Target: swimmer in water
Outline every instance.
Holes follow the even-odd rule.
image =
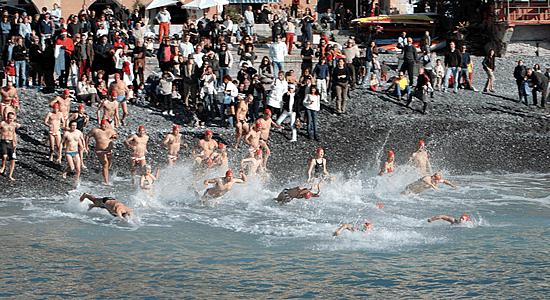
[[[87,193],[83,193],[80,198],[80,203],[87,199],[93,203],[89,205],[88,211],[95,207],[100,208],[106,209],[112,216],[127,219],[133,214],[133,210],[129,208],[122,203],[111,197],[107,197],[99,198]]]
[[[365,221],[365,222],[361,227],[352,225],[352,224],[347,223],[340,225],[337,229],[333,234],[333,236],[337,236],[341,234],[343,230],[348,230],[352,232],[360,231],[364,231],[365,232],[370,231],[373,229],[373,225],[371,222]]]
[[[146,165],[144,173],[141,175],[140,184],[140,188],[150,194],[152,194],[153,190],[153,184],[159,179],[160,175],[160,169],[157,168],[156,172],[153,176],[152,172],[152,168],[150,165]]]
[[[471,216],[466,213],[464,213],[461,217],[457,219],[453,217],[446,215],[440,215],[434,216],[428,219],[429,224],[430,223],[437,220],[441,220],[449,222],[451,225],[455,225],[464,223],[470,221],[471,221]]]
[[[232,189],[233,185],[237,183],[241,184],[246,182],[247,178],[243,170],[239,171],[241,178],[233,178],[233,173],[231,169],[230,169],[225,172],[225,177],[220,177],[216,178],[208,179],[204,181],[204,185],[207,186],[213,184],[214,186],[206,190],[201,198],[201,202],[204,203],[208,200],[214,198],[218,198],[222,196]]]
[[[379,173],[379,176],[381,176],[387,173],[392,173],[394,170],[394,162],[395,156],[394,151],[390,150],[389,150],[387,154],[387,159],[384,163]]]
[[[320,183],[316,184],[317,192],[313,194],[313,188],[307,188],[298,186],[293,188],[286,188],[279,194],[277,198],[273,199],[280,204],[284,204],[288,203],[294,199],[303,199],[308,200],[314,197],[319,197],[320,193]]]
[[[452,187],[456,189],[458,187],[447,180],[443,178],[441,172],[437,172],[431,176],[425,176],[410,184],[406,187],[402,194],[406,195],[411,194],[419,194],[429,189],[438,190],[438,183],[442,183]]]
[[[425,144],[424,140],[420,140],[418,144],[418,147],[417,151],[412,154],[410,159],[409,162],[417,169],[420,174],[420,175],[424,176],[428,175],[432,173],[432,170],[428,155],[428,153],[425,148]]]

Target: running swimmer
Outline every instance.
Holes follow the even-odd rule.
[[[59,110],[62,114],[63,116],[63,125],[64,123],[67,127],[70,110],[71,105],[70,90],[66,89],[64,89],[62,96],[56,96],[49,102],[49,106],[51,106],[58,102],[59,106]]]
[[[60,111],[60,103],[53,103],[52,107],[52,111],[47,114],[44,120],[45,125],[49,127],[49,133],[50,155],[49,160],[52,161],[54,160],[54,155],[57,148],[57,163],[61,163],[61,129],[65,126],[63,114]]]
[[[19,125],[15,121],[15,114],[11,113],[8,113],[7,120],[0,122],[0,147],[2,158],[2,164],[0,170],[0,174],[4,173],[6,166],[6,161],[10,161],[9,173],[8,177],[11,181],[15,181],[13,174],[15,166],[17,141],[16,129]]]
[[[340,225],[337,229],[333,234],[333,236],[338,236],[345,230],[352,231],[350,232],[362,231],[367,232],[372,230],[374,225],[370,222],[366,221],[359,227],[360,226],[355,226],[351,224],[347,223]]]
[[[317,180],[320,182],[331,178],[327,169],[327,162],[324,156],[325,153],[323,148],[319,147],[316,152],[316,156],[309,161],[307,175],[308,173],[308,178],[307,183],[311,183]]]
[[[241,184],[246,182],[247,178],[242,170],[239,172],[241,177],[242,178],[234,178],[232,170],[228,169],[225,174],[225,177],[220,177],[216,178],[208,179],[204,181],[204,185],[207,186],[213,184],[214,186],[206,190],[201,198],[201,202],[204,204],[208,199],[218,198],[222,196],[232,189],[233,185],[237,183]]]
[[[298,186],[293,188],[286,188],[279,194],[277,198],[273,199],[280,204],[285,204],[290,202],[294,199],[303,199],[308,200],[314,197],[320,197],[320,183],[316,184],[317,192],[313,194],[313,188],[307,188]]]
[[[14,98],[10,104],[4,106],[2,117],[2,120],[7,121],[9,112],[10,113],[13,113],[17,120],[17,113],[19,110],[19,100],[16,98]]]
[[[143,125],[139,125],[137,134],[133,134],[126,139],[124,143],[128,148],[132,150],[132,154],[131,158],[130,163],[132,178],[132,182],[134,182],[134,178],[137,167],[143,168],[146,164],[147,142],[148,144],[149,137],[146,133],[145,126]]]
[[[236,114],[236,118],[237,122],[235,127],[236,129],[236,142],[234,148],[237,149],[240,145],[241,137],[246,136],[250,130],[250,127],[247,121],[247,116],[249,109],[249,105],[253,102],[253,97],[248,97],[240,100],[237,106]]]
[[[5,115],[4,112],[6,106],[11,104],[14,99],[15,99],[19,100],[17,92],[17,89],[13,86],[13,82],[10,80],[8,80],[5,86],[0,89],[0,94],[2,101],[0,104],[0,115]]]
[[[265,174],[265,170],[263,169],[262,160],[262,150],[258,148],[255,152],[254,157],[250,157],[246,158],[241,161],[241,169],[246,170],[248,170],[247,174],[249,174],[246,176],[252,176],[261,175]]]
[[[111,84],[111,91],[116,93],[116,100],[120,105],[122,109],[122,118],[120,119],[120,123],[125,126],[125,119],[128,117],[127,97],[129,90],[127,84],[121,78],[120,73],[115,73],[114,77],[115,79]],[[118,109],[117,111],[117,118],[118,116]]]
[[[96,113],[97,115],[98,123],[101,120],[108,120],[109,123],[116,128],[120,126],[119,113],[118,115],[119,108],[119,104],[116,100],[118,95],[116,91],[112,91],[111,96],[101,102]]]
[[[133,214],[133,210],[129,208],[122,203],[111,197],[107,197],[99,198],[87,193],[83,193],[80,198],[80,202],[83,202],[85,200],[89,200],[93,203],[90,204],[88,210],[90,210],[95,207],[105,209],[113,216],[125,219],[129,218]]]
[[[447,221],[448,222],[452,225],[462,224],[466,222],[471,221],[471,216],[466,213],[464,213],[461,217],[457,219],[453,217],[446,215],[440,215],[434,216],[428,219],[429,224],[430,223],[437,220]]]
[[[416,152],[414,152],[409,160],[422,176],[424,176],[428,175],[432,173],[432,170],[430,162],[428,156],[428,154],[425,148],[425,144],[424,140],[420,140],[418,144],[418,148]]]
[[[457,189],[457,186],[453,184],[449,181],[443,178],[441,172],[437,172],[433,175],[429,176],[425,176],[412,183],[408,185],[402,193],[403,195],[412,194],[419,194],[429,189],[438,190],[438,184],[442,183]]]
[[[212,166],[216,166],[223,170],[227,170],[229,165],[229,160],[227,151],[227,147],[224,143],[219,143],[218,145],[218,149],[213,153],[212,158]]]
[[[181,140],[182,136],[180,133],[180,126],[175,124],[174,123],[171,133],[167,134],[163,142],[168,151],[167,152],[168,165],[172,166],[176,163],[179,156],[179,152],[181,147]]]
[[[89,123],[89,117],[87,113],[85,111],[85,105],[84,103],[80,103],[77,112],[72,113],[70,117],[69,118],[69,123],[72,121],[76,121],[77,125],[77,128],[82,134],[85,127],[87,127]],[[84,153],[86,149],[84,148],[80,148],[79,151],[81,163],[81,167],[82,169],[86,169],[86,167],[84,163]],[[85,139],[83,133],[82,135],[82,144],[85,145]]]
[[[194,149],[194,156],[195,162],[198,166],[205,165],[210,168],[213,164],[212,156],[214,152],[218,147],[218,143],[212,138],[213,134],[212,130],[207,129],[204,134],[203,138],[199,140],[196,151]]]
[[[67,162],[67,166],[62,174],[63,178],[66,178],[69,171],[75,173],[75,182],[77,185],[80,180],[81,168],[81,162],[80,149],[84,149],[83,135],[81,131],[77,129],[77,121],[71,121],[69,125],[69,130],[64,132],[62,144],[65,149],[65,155]]]
[[[387,159],[384,163],[379,173],[379,176],[381,176],[387,173],[392,173],[394,170],[394,162],[395,156],[394,151],[390,150],[389,150],[387,155]]]
[[[112,164],[112,156],[113,142],[117,137],[116,131],[112,128],[107,120],[101,120],[101,128],[95,128],[90,131],[86,137],[85,145],[88,152],[89,150],[89,141],[92,137],[95,141],[95,152],[99,160],[102,167],[102,175],[104,180],[104,184],[109,185],[109,170]]]
[[[261,132],[260,139],[260,145],[262,148],[264,156],[263,159],[263,167],[267,170],[267,162],[269,158],[270,154],[270,150],[268,145],[268,141],[270,133],[271,127],[274,126],[275,128],[282,129],[283,127],[275,122],[272,118],[272,113],[270,109],[265,109],[262,118],[260,118],[255,122],[260,122],[261,126],[260,128]]]

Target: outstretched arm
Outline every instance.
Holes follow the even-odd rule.
[[[458,187],[449,181],[448,180],[444,180],[443,183],[449,186],[451,186],[451,187],[456,189]]]
[[[348,224],[341,224],[333,234],[333,236],[337,236],[341,234],[341,232],[345,230],[354,231],[353,226],[354,225]]]
[[[436,215],[438,216],[434,216],[428,219],[428,222],[432,222],[437,220],[441,220],[446,221],[452,224],[455,223],[455,218],[452,217],[447,215]]]

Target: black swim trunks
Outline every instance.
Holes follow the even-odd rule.
[[[5,155],[9,161],[14,160],[14,155],[13,142],[10,140],[0,140],[0,145],[1,155],[3,156]]]
[[[107,201],[112,200],[117,200],[111,197],[104,197],[99,199],[104,205]]]

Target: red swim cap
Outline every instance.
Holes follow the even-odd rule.
[[[109,121],[106,119],[102,119],[101,124],[101,125],[105,125],[109,124]]]
[[[79,110],[84,109],[85,109],[85,104],[84,103],[80,103],[78,107]]]
[[[16,106],[20,105],[19,104],[19,100],[16,98],[14,98],[13,100],[12,98],[11,105]]]
[[[213,134],[212,130],[208,129],[207,129],[204,134],[206,136],[212,136]]]
[[[68,89],[64,89],[63,94],[66,95],[70,95],[70,90]]]
[[[464,213],[461,217],[462,220],[466,221],[470,221],[471,219],[471,218],[468,214]]]
[[[418,146],[420,147],[424,147],[425,145],[425,141],[421,139],[420,141],[419,139]]]
[[[268,108],[264,110],[264,114],[267,115],[272,115],[272,113],[270,109]]]
[[[114,79],[120,79],[120,74],[119,73],[115,73],[114,77],[116,78]]]
[[[308,191],[304,196],[305,199],[310,200],[308,199],[312,198],[313,195],[311,191]]]
[[[139,125],[138,127],[138,131],[145,130],[145,126],[143,125]]]
[[[262,129],[263,127],[262,123],[259,119],[257,122],[256,120],[255,127],[258,129]]]
[[[233,171],[230,169],[228,169],[225,174],[225,177],[233,177]]]
[[[442,180],[442,175],[440,173],[436,173],[433,175],[435,180],[440,181],[438,180]]]
[[[256,150],[255,153],[256,156],[261,156],[263,152],[262,149],[261,150],[260,148]]]
[[[226,148],[226,145],[222,143],[219,143],[218,146],[219,149],[222,150]]]
[[[52,107],[52,108],[56,109],[60,109],[60,106],[58,102],[57,102],[53,104]]]
[[[388,152],[388,158],[394,158],[395,156],[395,155],[394,151],[390,150]]]
[[[174,124],[172,128],[172,130],[176,130],[177,129],[178,130],[182,127],[180,125],[176,124]]]
[[[118,95],[117,91],[113,90],[111,92],[111,97],[117,97]]]

